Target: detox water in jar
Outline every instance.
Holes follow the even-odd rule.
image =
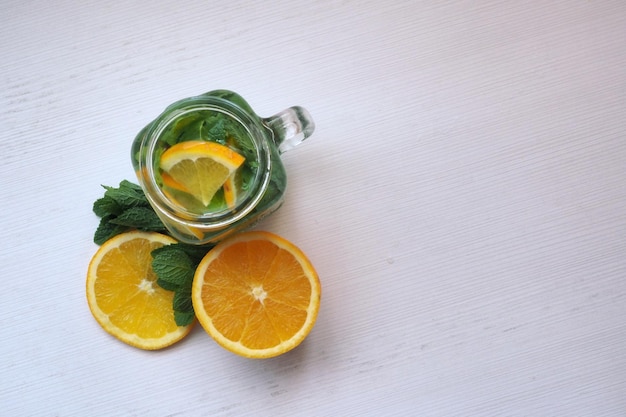
[[[215,242],[240,229],[251,225],[280,206],[286,186],[286,172],[279,155],[313,133],[314,125],[306,110],[294,106],[266,120],[258,117],[241,97],[229,91],[219,90],[207,94],[182,100],[168,107],[158,118],[143,129],[134,141],[132,149],[132,161],[140,183],[150,203],[173,236],[186,243],[199,244]]]

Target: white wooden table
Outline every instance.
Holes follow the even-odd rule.
[[[133,2],[4,0],[0,20],[0,231],[0,338],[0,414],[8,416],[408,416],[626,416],[626,2],[621,0],[493,1],[139,1]],[[106,186],[134,178],[129,155],[133,136],[170,102],[217,88],[236,90],[264,117],[296,104],[308,108],[318,125],[312,138],[284,156],[290,182],[284,207],[257,227],[285,236],[303,249],[315,264],[324,285],[321,310],[315,329],[299,348],[281,357],[260,361],[243,359],[221,349],[198,325],[187,339],[165,351],[145,352],[126,346],[107,335],[92,318],[84,297],[86,266],[97,247],[91,240],[98,220],[90,208]]]

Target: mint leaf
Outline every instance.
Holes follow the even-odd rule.
[[[132,183],[124,179],[120,184],[118,188],[103,186],[106,190],[104,197],[112,200],[123,209],[141,206],[144,207],[151,207],[140,186]]]
[[[153,209],[146,207],[132,207],[127,209],[121,214],[110,220],[114,224],[149,231],[165,231],[166,229],[162,222],[156,214]]]
[[[109,196],[104,196],[94,202],[93,206],[93,210],[96,215],[100,217],[104,217],[110,215],[115,215],[120,214],[123,209],[119,205],[114,199]]]
[[[178,311],[174,311],[174,315],[175,321],[178,326],[186,326],[192,323],[195,318],[195,314],[193,311],[187,312]]]
[[[195,315],[191,298],[191,288],[195,272],[199,263],[212,246],[199,246],[180,243],[165,246],[152,251],[153,258],[152,267],[157,276],[157,284],[168,291],[174,291],[173,306],[175,322],[179,326],[184,326],[189,324],[194,320]]]
[[[199,116],[196,116],[199,118],[188,124],[185,128],[179,135],[176,140],[177,143],[193,140],[199,140],[202,138],[201,133],[204,124],[204,120]]]
[[[173,304],[174,316],[177,326],[183,326],[190,324],[195,317],[191,295],[191,289],[196,268],[201,260],[210,248],[206,246],[195,246],[179,243],[167,245],[151,251],[153,257],[152,266],[153,270],[157,276],[157,284],[168,291],[174,291]]]
[[[153,210],[139,185],[123,180],[117,188],[103,185],[105,191],[104,196],[94,201],[93,211],[101,220],[94,236],[94,242],[99,245],[116,235],[134,229],[167,233],[166,228]]]
[[[161,247],[152,251],[153,260],[152,267],[157,276],[157,284],[166,289],[171,291],[175,291],[184,286],[189,286],[193,280],[193,276],[197,265],[190,258],[179,246],[179,244],[173,244]]]
[[[233,122],[227,122],[225,126],[226,134],[231,140],[230,144],[236,148],[245,157],[247,161],[256,161],[256,149],[250,138],[250,134],[243,125]]]
[[[188,288],[180,289],[176,291],[173,300],[173,307],[175,311],[186,312],[194,311],[192,302],[191,297],[191,286]]]
[[[174,292],[178,290],[180,285],[171,283],[171,282],[160,279],[157,279],[156,282],[160,287],[168,291],[170,291]]]
[[[179,142],[179,139],[182,135],[185,129],[198,118],[197,112],[192,112],[185,116],[180,118],[174,123],[172,127],[168,129],[164,132],[163,137],[164,141],[171,146],[172,146]]]
[[[208,131],[208,139],[224,145],[226,142],[226,132],[223,118],[219,118],[219,119]]]
[[[182,243],[178,243],[176,246],[180,249],[183,250],[190,259],[194,265],[194,270],[207,253],[214,245],[210,244],[202,245],[194,245]]]
[[[96,231],[94,235],[94,243],[101,245],[108,240],[113,237],[128,230],[128,228],[124,226],[118,225],[111,222],[111,219],[116,217],[114,215],[110,215],[102,218]]]

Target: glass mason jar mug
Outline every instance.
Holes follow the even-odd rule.
[[[245,100],[236,93],[225,90],[216,90],[199,96],[187,98],[174,103],[153,121],[140,131],[133,143],[131,153],[133,165],[140,184],[154,210],[172,235],[183,243],[202,244],[216,242],[237,231],[250,226],[277,209],[282,203],[286,185],[286,172],[279,155],[295,146],[314,133],[314,123],[307,111],[295,105],[267,119],[256,115]]]

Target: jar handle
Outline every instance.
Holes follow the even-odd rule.
[[[307,138],[311,136],[315,128],[314,122],[307,110],[299,106],[293,106],[273,116],[263,119],[266,124],[272,131],[274,135],[274,140],[281,154],[293,148],[302,142]]]

